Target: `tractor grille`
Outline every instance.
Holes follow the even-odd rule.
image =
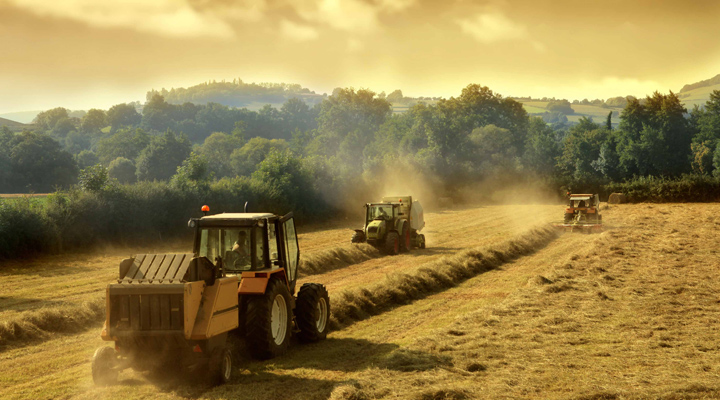
[[[376,233],[378,229],[377,227],[373,226],[374,227],[369,227],[368,230],[369,235],[370,233],[374,234]]]
[[[110,295],[110,335],[120,335],[131,332],[146,331],[156,332],[161,331],[178,331],[183,329],[183,296],[182,285],[179,285],[179,293],[175,290],[164,290],[165,293],[141,293],[149,289],[156,291],[160,285],[146,285],[130,287],[119,287],[113,288],[111,284]]]

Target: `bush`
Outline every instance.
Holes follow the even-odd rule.
[[[618,192],[623,193],[627,196],[629,202],[712,202],[720,200],[720,178],[699,174],[685,174],[678,178],[652,177],[640,177],[621,183],[615,183],[604,186],[604,192],[609,193]]]
[[[4,200],[0,199],[0,259],[19,257],[43,251],[51,251],[51,233],[42,214],[40,206],[27,197],[22,199]]]

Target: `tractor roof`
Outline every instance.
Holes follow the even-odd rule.
[[[570,200],[588,200],[592,198],[593,196],[594,195],[586,194],[579,194],[575,195],[570,195]]]

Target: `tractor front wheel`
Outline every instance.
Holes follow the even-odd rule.
[[[264,295],[247,297],[246,330],[246,340],[249,353],[257,359],[269,359],[284,354],[287,350],[291,335],[292,315],[289,289],[283,280],[271,279]]]
[[[212,385],[216,385],[228,383],[230,381],[232,370],[232,354],[230,349],[226,346],[220,346],[213,350],[209,361],[208,370],[208,377]]]
[[[397,232],[388,232],[385,242],[385,252],[390,255],[397,255],[400,250],[400,243],[399,236]]]
[[[114,384],[117,380],[118,372],[115,368],[117,364],[117,355],[115,349],[105,346],[106,347],[101,347],[96,350],[93,356],[91,367],[93,380],[96,385],[102,386]]]
[[[418,235],[418,247],[421,249],[425,249],[426,247],[426,243],[425,238],[423,234],[419,234],[421,235]]]
[[[306,283],[300,289],[297,296],[296,313],[296,321],[299,329],[298,338],[303,342],[315,342],[326,338],[329,326],[330,303],[328,292],[324,285],[313,283]]]
[[[363,232],[355,231],[351,239],[351,242],[354,243],[361,243],[365,242],[366,238],[364,233]]]

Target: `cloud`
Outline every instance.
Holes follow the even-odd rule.
[[[234,30],[222,19],[212,14],[200,12],[194,9],[186,2],[179,0],[75,0],[56,1],[34,0],[7,0],[10,4],[39,16],[45,16],[75,20],[97,28],[125,28],[164,36],[181,38],[194,37],[230,38],[235,35]]]
[[[310,26],[303,25],[297,24],[291,21],[283,19],[280,23],[281,34],[286,37],[292,40],[299,41],[308,41],[318,39],[319,35],[318,31],[314,28]]]
[[[527,32],[525,26],[516,23],[510,20],[501,13],[486,13],[477,15],[473,18],[459,20],[457,22],[465,33],[470,35],[477,40],[484,43],[493,43],[501,41],[523,39],[527,38]]]
[[[297,10],[302,17],[309,21],[326,24],[336,29],[346,31],[364,33],[369,32],[377,28],[378,24],[377,15],[377,8],[361,0],[321,0],[316,3],[298,3]]]

